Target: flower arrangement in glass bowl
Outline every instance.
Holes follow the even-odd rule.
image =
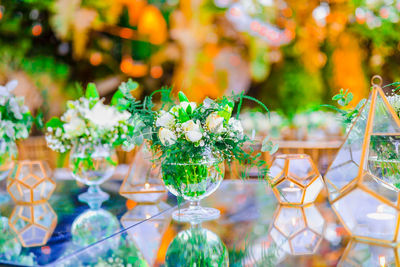
[[[91,206],[96,206],[109,198],[108,194],[102,191],[99,186],[101,184],[112,176],[118,161],[115,151],[116,147],[121,146],[125,150],[129,150],[133,149],[133,145],[127,141],[133,135],[134,129],[132,125],[127,122],[132,115],[122,108],[114,105],[116,97],[111,101],[111,105],[105,105],[100,97],[95,85],[91,82],[87,87],[85,95],[77,100],[67,102],[67,111],[59,118],[53,118],[45,124],[47,129],[46,136],[46,140],[49,147],[53,150],[62,153],[70,152],[69,163],[73,175],[76,180],[89,186],[88,192],[84,193],[79,196],[79,200],[87,203]]]
[[[200,200],[210,195],[217,189],[224,177],[225,161],[230,162],[235,160],[252,166],[259,166],[259,176],[265,178],[268,170],[266,162],[262,160],[260,155],[254,157],[251,151],[244,149],[244,144],[252,140],[245,135],[240,121],[232,116],[235,106],[235,102],[239,102],[237,113],[239,113],[243,98],[248,98],[254,100],[268,110],[261,102],[248,96],[240,95],[229,97],[224,97],[214,100],[207,98],[199,106],[194,102],[190,102],[183,93],[179,92],[179,100],[177,104],[171,97],[171,89],[160,89],[144,99],[142,104],[134,99],[129,91],[122,91],[124,98],[119,99],[120,105],[127,107],[133,116],[131,120],[135,126],[135,138],[134,143],[147,141],[151,148],[156,160],[161,161],[162,178],[168,190],[175,195],[189,201],[189,208],[176,210],[173,215],[174,219],[180,221],[200,221],[214,219],[219,216],[219,211],[212,208],[204,208],[199,205]],[[153,94],[161,91],[161,98],[162,106],[158,111],[152,110],[155,106],[152,100]],[[265,141],[263,150],[271,150],[276,149],[270,141]]]
[[[26,139],[29,135],[30,130],[34,121],[34,119],[28,108],[24,103],[24,98],[15,96],[12,92],[18,84],[17,80],[12,80],[4,86],[0,86],[0,160],[0,180],[5,179],[13,166],[13,159],[17,157],[18,149],[17,151],[16,140]]]

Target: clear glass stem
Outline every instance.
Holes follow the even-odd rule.
[[[200,200],[196,200],[198,201],[190,201],[189,204],[189,209],[192,210],[196,210],[201,208],[200,204]]]
[[[88,193],[91,194],[97,194],[103,192],[100,187],[99,185],[90,185],[88,189]]]

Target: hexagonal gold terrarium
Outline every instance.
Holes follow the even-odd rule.
[[[273,177],[272,180],[273,191],[278,200],[281,204],[300,205],[308,204],[314,202],[316,198],[324,186],[322,178],[317,168],[310,157],[305,154],[283,154],[276,157],[270,169],[270,175]]]
[[[352,267],[375,266],[385,267],[388,266],[400,266],[400,258],[399,249],[393,246],[375,243],[367,242],[359,241],[361,240],[352,239],[348,244],[338,264],[339,267]]]
[[[312,204],[302,206],[296,206],[280,205],[274,215],[273,222],[269,232],[270,236],[274,240],[276,247],[282,249],[283,251],[292,255],[302,255],[315,253],[318,248],[321,241],[322,241],[326,223],[323,217],[316,207]]]
[[[31,205],[19,205],[15,206],[9,219],[9,224],[11,228],[15,231],[19,240],[24,247],[28,247],[41,246],[46,244],[48,240],[51,236],[56,226],[57,222],[57,216],[56,214],[48,202],[45,202],[41,204]]]
[[[161,197],[166,194],[166,190],[164,185],[161,179],[160,167],[151,162],[151,154],[146,146],[142,145],[136,154],[134,160],[131,165],[127,175],[122,184],[120,188],[120,194],[123,196],[136,202],[143,203],[143,202],[150,203],[154,203],[160,200]]]
[[[49,176],[49,168],[43,161],[21,161],[16,163],[7,180],[7,189],[14,201],[18,204],[36,204],[44,202],[48,200],[55,189],[56,184]]]
[[[375,242],[396,243],[400,242],[400,233],[399,229],[400,221],[400,196],[399,187],[400,177],[399,173],[400,157],[398,147],[400,140],[400,121],[387,99],[380,85],[374,84],[371,94],[349,132],[345,141],[325,175],[325,180],[328,190],[330,201],[335,212],[347,230],[356,238]]]

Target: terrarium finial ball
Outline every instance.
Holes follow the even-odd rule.
[[[281,204],[302,205],[313,203],[324,186],[322,178],[317,168],[309,155],[303,154],[283,154],[276,157],[270,169],[270,175],[272,179],[272,185],[273,191],[278,200]]]
[[[50,172],[47,164],[42,161],[31,161],[28,160],[24,161],[20,161],[15,164],[12,171],[9,176],[7,182],[7,190],[13,199],[18,204],[38,204],[47,201],[55,190],[56,184],[49,176]]]

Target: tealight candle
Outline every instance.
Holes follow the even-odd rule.
[[[367,214],[368,222],[368,226],[369,230],[371,233],[375,233],[381,237],[386,238],[384,239],[390,238],[393,234],[394,236],[394,225],[395,215],[386,211],[385,210],[385,206],[380,204],[377,208],[376,212],[369,213]]]
[[[286,187],[282,189],[283,195],[283,199],[289,202],[300,202],[301,200],[301,195],[302,193],[300,188],[296,187],[295,186],[293,182],[290,182],[290,183],[289,187]]]

